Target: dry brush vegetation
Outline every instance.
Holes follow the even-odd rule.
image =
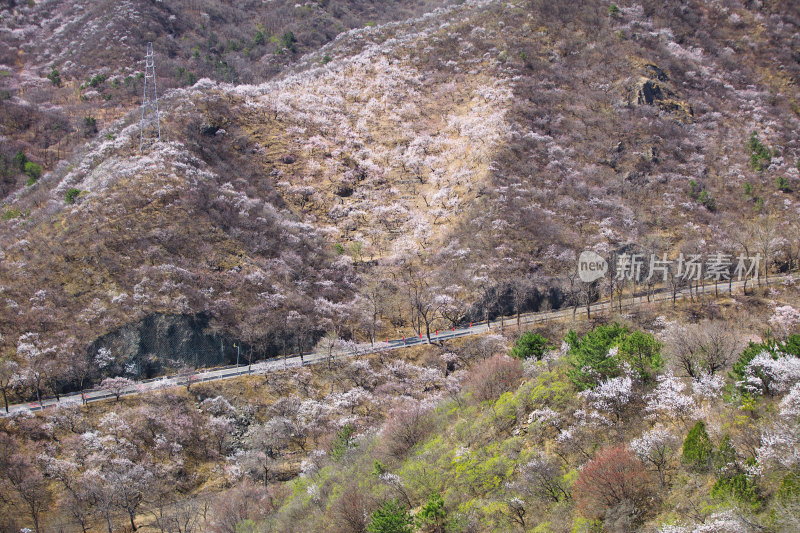
[[[797,79],[800,15],[794,2],[706,2],[576,3],[475,1],[444,6],[443,2],[386,2],[386,9],[334,2],[224,8],[215,2],[78,7],[52,1],[2,10],[0,205],[0,386],[15,402],[138,375],[148,350],[115,353],[97,339],[128,334],[124,327],[163,316],[201,317],[208,336],[244,344],[248,359],[410,334],[417,335],[502,315],[629,296],[634,289],[650,294],[656,285],[582,284],[576,279],[576,254],[590,248],[614,264],[617,253],[762,255],[762,278],[796,270],[800,261]],[[596,374],[574,375],[580,337],[558,328],[543,333],[557,348],[542,362],[521,364],[504,356],[498,339],[470,342],[451,353],[428,347],[415,364],[369,358],[281,381],[240,380],[241,394],[212,384],[89,408],[63,407],[52,413],[4,420],[3,464],[14,510],[2,527],[15,528],[40,517],[44,528],[153,526],[163,531],[244,528],[365,530],[372,515],[406,522],[411,509],[420,530],[707,530],[790,529],[797,504],[796,423],[796,287],[763,285],[763,279],[744,296],[720,300],[692,295],[690,303],[660,307],[663,318],[632,313],[625,334],[606,324],[587,338],[603,346]],[[99,62],[134,64],[142,38],[164,53],[160,74],[163,141],[139,152],[136,104],[141,85],[135,70],[93,70]],[[660,364],[652,356],[651,332],[664,344]],[[666,290],[685,288],[672,272]],[[169,404],[176,416],[158,419]]]

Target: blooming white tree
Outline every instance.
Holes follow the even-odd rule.
[[[378,379],[378,374],[373,370],[369,361],[365,360],[356,360],[352,361],[341,370],[344,377],[358,387],[368,390],[372,390],[376,386]]]
[[[559,413],[548,407],[543,407],[545,408],[535,410],[530,413],[528,417],[527,422],[529,425],[535,422],[537,422],[543,425],[550,425],[560,430],[561,428],[561,416]]]
[[[113,364],[115,360],[110,348],[100,348],[95,356],[95,361],[100,369],[106,368]]]
[[[800,383],[795,383],[788,394],[780,401],[778,420],[761,434],[760,445],[755,452],[759,464],[764,465],[777,464],[789,469],[800,464]]]
[[[93,485],[96,480],[90,478],[81,470],[80,460],[58,459],[42,453],[38,459],[43,464],[48,477],[58,482],[64,488],[62,498],[59,504],[61,508],[66,510],[75,523],[83,532],[88,531],[94,512],[94,502]]]
[[[111,411],[102,416],[99,422],[98,426],[103,433],[102,441],[107,443],[110,437],[117,443],[127,442],[131,434],[131,428],[127,421],[116,412]]]
[[[645,410],[650,418],[684,419],[692,414],[697,407],[695,402],[692,397],[684,393],[686,386],[682,380],[670,372],[657,377],[658,384],[652,393],[645,396],[646,404]]]
[[[236,416],[236,410],[230,402],[224,397],[220,395],[203,400],[200,404],[200,409],[205,412],[215,416],[223,416],[233,418]]]
[[[720,393],[725,385],[725,381],[724,377],[718,374],[713,374],[706,372],[704,372],[699,375],[697,379],[692,380],[691,386],[694,394],[705,400],[713,400],[719,397]]]
[[[604,413],[614,415],[616,421],[620,420],[623,410],[635,397],[634,392],[633,379],[628,375],[605,379],[596,387],[579,393],[580,396],[587,400],[593,408]]]
[[[395,360],[386,365],[386,366],[382,373],[387,379],[410,385],[413,381],[415,377],[422,369],[416,365],[400,360]]]
[[[100,468],[100,477],[101,483],[107,486],[108,490],[112,493],[115,506],[126,513],[130,522],[133,532],[137,529],[135,519],[139,508],[145,497],[151,489],[155,480],[153,473],[146,463],[142,461],[134,461],[126,457],[114,457]]]
[[[670,463],[681,443],[679,438],[667,429],[661,426],[657,426],[646,432],[639,438],[632,440],[629,445],[631,449],[645,464],[650,466],[655,469],[659,477],[662,486],[666,486],[667,482],[667,474]]]
[[[691,386],[695,400],[698,406],[698,411],[697,416],[702,417],[709,416],[716,400],[720,399],[722,390],[725,385],[725,380],[723,376],[718,373],[714,374],[707,372],[701,372],[697,377],[691,381]]]
[[[0,393],[2,393],[6,413],[9,413],[8,393],[14,389],[20,383],[21,377],[19,373],[19,363],[8,358],[2,357],[0,360]]]
[[[216,451],[220,456],[224,455],[229,443],[235,427],[234,421],[230,418],[226,416],[217,416],[211,415],[206,422],[204,432],[205,436],[214,446]]]
[[[38,333],[29,332],[20,336],[17,345],[17,355],[23,362],[23,368],[19,375],[24,383],[36,393],[37,401],[41,401],[42,388],[53,373],[58,371],[56,364],[57,360],[55,347],[45,342]]]
[[[659,533],[748,533],[753,529],[732,510],[726,510],[714,514],[707,518],[703,523],[686,525],[665,525],[658,529]]]
[[[324,461],[328,455],[326,451],[317,449],[312,451],[308,454],[308,457],[301,462],[300,470],[302,477],[307,477],[314,476],[322,467]]]
[[[56,405],[50,413],[48,417],[54,426],[62,430],[78,434],[86,430],[87,424],[87,419],[83,412],[78,408],[81,403],[79,399],[74,397],[69,401],[65,400]]]
[[[256,478],[261,480],[266,487],[273,467],[289,443],[290,435],[287,430],[288,426],[279,417],[275,417],[263,424],[255,424],[250,427],[244,438],[245,452],[239,459],[240,464]]]
[[[358,407],[362,405],[371,399],[371,393],[360,387],[355,387],[343,393],[338,393],[332,394],[327,397],[328,402],[337,409],[344,411],[352,415]]]
[[[329,431],[333,424],[334,410],[333,406],[327,401],[319,401],[312,399],[306,399],[300,405],[296,416],[298,423],[303,427],[303,431],[312,438],[316,439],[320,436]]]
[[[768,352],[764,351],[751,360],[746,367],[744,379],[739,385],[751,392],[770,395],[787,391],[800,380],[800,358],[791,355],[781,354],[773,355]]]
[[[444,375],[439,369],[431,367],[422,367],[415,381],[415,385],[421,392],[426,393],[436,388],[440,387],[443,383]]]
[[[784,397],[779,405],[780,409],[779,413],[782,419],[793,420],[800,423],[800,383],[795,383],[790,390],[788,394]]]
[[[776,307],[773,314],[768,321],[770,325],[780,337],[784,338],[800,327],[800,311],[789,305]]]

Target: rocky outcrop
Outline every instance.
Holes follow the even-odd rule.
[[[670,82],[668,74],[657,66],[652,64],[646,64],[641,67],[644,75],[639,78],[632,91],[632,100],[638,105],[646,105],[657,106],[663,111],[673,114],[679,120],[686,122],[692,122],[694,115],[694,111],[691,105],[680,98]]]
[[[147,378],[171,372],[184,366],[203,367],[236,363],[235,339],[208,330],[209,320],[206,315],[174,315],[152,314],[139,321],[127,324],[100,337],[88,347],[87,356],[95,362],[101,375],[123,375],[136,378]],[[246,353],[246,347],[242,346],[242,354]]]

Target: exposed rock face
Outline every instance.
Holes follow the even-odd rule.
[[[644,104],[653,105],[658,101],[663,100],[668,92],[663,90],[660,85],[652,80],[646,80],[641,86],[638,92],[638,99],[637,103],[640,105]]]
[[[472,304],[465,313],[465,321],[474,322],[484,321],[488,318],[494,320],[501,316],[512,316],[516,310],[514,306],[515,296],[513,287],[509,285],[490,287],[483,295],[481,299]],[[562,307],[566,300],[566,296],[559,287],[544,287],[531,290],[519,304],[521,313],[541,311],[547,309],[554,309]]]
[[[648,73],[652,77],[653,77],[659,81],[665,82],[669,80],[669,76],[659,67],[655,65],[651,64],[646,64],[644,68]]]
[[[210,124],[203,124],[200,128],[201,134],[207,136],[214,136],[220,131],[220,127]]]
[[[232,345],[237,341],[220,334],[208,332],[208,317],[203,315],[174,315],[152,314],[137,322],[127,324],[116,330],[102,336],[89,346],[87,355],[97,361],[100,372],[105,375],[124,375],[136,378],[149,378],[184,366],[197,367],[212,366],[235,363],[236,359],[236,348]],[[107,363],[103,363],[103,357],[98,358],[97,354],[104,349],[109,351],[110,358]],[[247,353],[242,345],[242,354]]]
[[[634,96],[637,105],[647,105],[656,106],[665,112],[672,113],[679,121],[688,122],[693,121],[694,111],[691,105],[680,98],[669,82],[669,77],[665,71],[653,64],[646,64],[641,68],[645,75],[640,77],[634,88]]]

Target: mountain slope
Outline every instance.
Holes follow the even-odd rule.
[[[83,154],[4,203],[2,284],[8,312],[3,322],[9,352],[20,335],[33,328],[45,338],[75,337],[77,347],[151,313],[209,313],[215,326],[261,346],[261,354],[312,343],[326,329],[347,337],[448,327],[454,322],[578,300],[580,287],[574,284],[575,254],[588,247],[605,255],[619,250],[665,253],[737,253],[758,248],[753,227],[771,225],[769,268],[778,271],[795,265],[799,242],[788,229],[797,221],[798,139],[795,84],[799,66],[780,39],[798,25],[797,6],[787,2],[749,8],[735,4],[624,4],[616,11],[591,3],[555,7],[543,2],[508,3],[481,1],[440,9],[417,19],[351,31],[298,61],[291,71],[261,85],[233,85],[202,80],[190,88],[167,91],[161,101],[164,141],[139,155],[135,112],[102,131]],[[101,316],[72,327],[64,317]],[[763,158],[751,161],[754,131]],[[64,204],[67,191],[82,190],[74,205]]]
[[[27,178],[10,161],[19,150],[49,171],[59,159],[69,157],[78,145],[140,103],[143,80],[143,64],[146,42],[153,42],[156,53],[156,74],[159,91],[190,85],[202,77],[231,82],[264,82],[294,64],[304,53],[315,50],[346,30],[393,20],[401,20],[447,3],[439,0],[362,2],[355,0],[337,0],[299,4],[287,1],[252,1],[240,2],[184,0],[173,2],[128,1],[74,2],[45,1],[19,2],[13,0],[0,5],[0,108],[5,119],[0,121],[0,133],[6,137],[0,147],[0,197],[23,186]]]

